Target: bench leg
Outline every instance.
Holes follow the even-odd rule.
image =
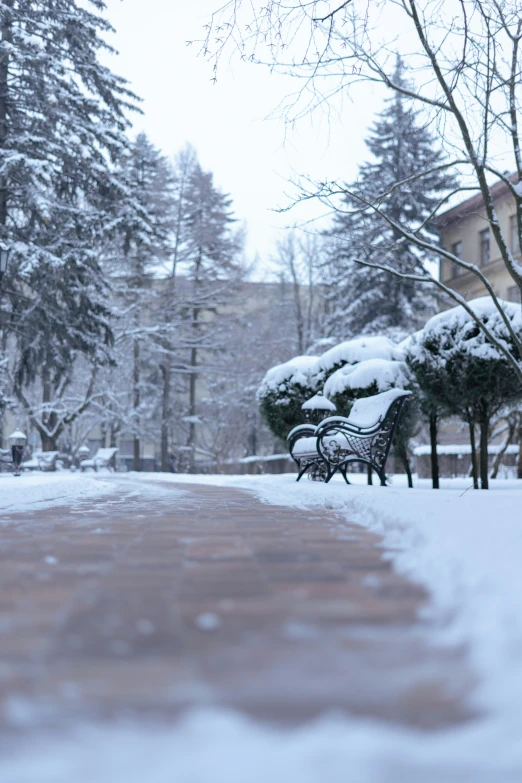
[[[300,469],[296,480],[298,482],[302,477],[306,471],[308,467],[308,465],[307,464],[304,468]]]
[[[379,472],[380,483],[381,481],[381,486],[387,486],[386,480],[386,476],[384,472],[380,473]]]
[[[324,483],[329,483],[329,482],[334,475],[337,469],[337,467],[335,467],[332,471],[329,464],[327,467],[327,475]]]
[[[347,477],[347,470],[345,467],[344,469],[340,468],[340,471],[346,483],[346,484],[350,485],[350,482]]]

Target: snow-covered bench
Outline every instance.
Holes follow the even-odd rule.
[[[80,467],[81,471],[91,468],[96,471],[100,468],[105,467],[109,468],[114,468],[114,460],[115,456],[118,451],[118,448],[109,448],[99,448],[93,458],[80,461]]]
[[[5,470],[11,469],[12,465],[12,455],[10,449],[0,449],[0,471]]]
[[[40,450],[35,450],[31,458],[23,462],[21,466],[23,470],[37,470],[49,472],[56,470],[56,461],[60,451],[49,451],[45,452]]]
[[[297,482],[307,470],[313,478],[328,482],[338,469],[348,484],[346,473],[349,464],[355,462],[367,464],[376,471],[381,481],[381,485],[386,485],[385,465],[404,402],[411,396],[411,392],[400,389],[393,389],[382,393],[358,400],[354,404],[348,417],[333,416],[324,420],[316,427],[306,424],[294,428],[287,437],[291,455],[298,467]]]

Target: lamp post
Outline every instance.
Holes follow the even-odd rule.
[[[9,441],[11,445],[12,460],[14,468],[14,476],[20,476],[20,467],[24,450],[27,440],[27,436],[19,430],[15,430],[9,437]]]

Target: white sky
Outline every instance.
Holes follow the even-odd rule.
[[[249,256],[260,255],[260,272],[265,267],[281,227],[301,220],[305,213],[274,214],[271,209],[289,204],[284,194],[294,192],[288,180],[304,174],[316,179],[354,177],[358,164],[367,156],[363,140],[375,114],[382,104],[367,84],[354,94],[356,105],[347,101],[339,115],[329,119],[319,113],[300,121],[296,129],[288,129],[281,119],[267,119],[284,97],[296,89],[296,80],[271,73],[267,69],[235,60],[232,64],[222,63],[217,86],[211,83],[212,67],[197,56],[197,47],[187,47],[186,41],[201,37],[208,14],[220,4],[217,0],[107,0],[109,19],[117,31],[110,41],[121,54],[110,60],[110,68],[130,81],[133,89],[143,100],[144,116],[135,119],[136,132],[143,130],[166,155],[173,155],[189,141],[196,149],[203,167],[213,172],[217,185],[232,196],[237,218],[247,221],[247,249]],[[305,217],[311,217],[319,210],[316,204]]]

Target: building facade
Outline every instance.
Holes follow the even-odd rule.
[[[438,217],[437,222],[444,248],[466,262],[476,264],[488,279],[497,295],[509,301],[520,302],[520,292],[506,269],[487,220],[482,195],[476,195],[447,211]],[[515,200],[509,188],[504,182],[500,180],[491,189],[500,226],[509,243],[512,253],[520,260],[520,246],[517,226]],[[485,287],[476,275],[449,261],[443,260],[440,266],[440,280],[468,300],[487,294]]]

